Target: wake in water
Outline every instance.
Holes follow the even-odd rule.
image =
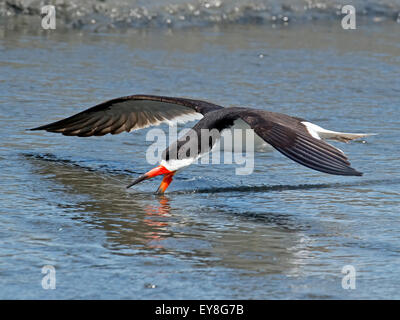
[[[182,194],[199,193],[203,194],[210,193],[225,193],[236,192],[240,193],[269,192],[295,190],[326,189],[331,189],[347,187],[389,185],[396,185],[400,184],[400,178],[395,178],[391,179],[378,179],[364,180],[355,182],[310,184],[288,185],[245,185],[222,187],[203,187],[186,190],[171,191],[167,194]],[[140,173],[128,170],[112,168],[107,166],[104,166],[97,168],[90,167],[72,160],[61,159],[52,154],[40,154],[26,153],[22,155],[28,159],[31,159],[54,163],[63,166],[68,166],[88,172],[94,172],[108,175],[106,179],[114,180],[116,184],[121,184],[125,189],[128,179],[130,180],[132,174],[138,174]],[[152,194],[153,192],[134,191],[129,193],[140,194]],[[176,180],[187,180],[185,177],[181,177]],[[121,176],[116,179],[115,175]],[[200,176],[199,182],[203,180]],[[189,185],[193,188],[193,183]],[[206,180],[208,184],[211,181]],[[123,177],[126,176],[127,180]]]
[[[338,19],[342,14],[340,9],[345,4],[352,4],[356,9],[358,18],[364,17],[375,22],[386,20],[400,22],[400,3],[396,0],[355,0],[348,2],[337,0],[293,0],[289,1],[273,0],[193,0],[189,1],[177,0],[162,0],[150,1],[140,0],[132,2],[122,0],[110,1],[88,0],[62,0],[56,2],[57,27],[63,26],[69,28],[85,29],[99,31],[110,29],[137,28],[162,28],[201,27],[213,25],[240,24],[283,24]],[[21,17],[33,20],[25,24],[36,28],[40,20],[42,1],[38,0],[9,0],[0,2],[0,17],[10,25],[19,26],[15,21],[15,17]]]
[[[295,190],[325,189],[337,188],[350,187],[360,186],[379,185],[395,185],[400,184],[400,178],[396,179],[385,179],[365,180],[360,182],[338,183],[312,184],[288,185],[277,185],[237,186],[229,187],[211,188],[207,188],[190,191],[174,191],[169,193],[216,193],[239,192],[243,193],[252,192],[250,193],[259,192],[282,191]]]

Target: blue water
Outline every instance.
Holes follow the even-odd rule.
[[[177,30],[183,28],[221,26],[250,25],[294,25],[313,22],[335,22],[341,20],[344,15],[341,10],[343,6],[350,5],[354,7],[357,17],[361,21],[379,24],[385,22],[400,23],[400,4],[398,0],[266,0],[139,0],[132,1],[120,0],[109,1],[100,0],[58,0],[55,4],[57,23],[57,28],[87,30],[98,32],[120,29],[141,29],[156,28]],[[41,8],[46,4],[39,1],[25,0],[7,0],[0,3],[0,25],[13,29],[37,29],[41,24]]]
[[[285,26],[251,25],[174,30],[163,29],[100,33],[77,31],[26,32],[3,28],[0,35],[0,298],[15,299],[224,299],[299,299],[400,298],[398,288],[400,284],[399,155],[400,48],[398,23],[362,24],[357,30],[345,31],[335,24]],[[146,130],[112,136],[80,138],[26,130],[70,115],[110,98],[139,93],[181,96],[204,99],[226,106],[241,105],[296,115],[332,130],[379,133],[363,141],[336,145],[348,155],[353,167],[365,173],[363,177],[340,177],[316,172],[292,162],[277,152],[257,154],[254,173],[249,176],[235,176],[235,165],[194,165],[177,176],[164,197],[153,195],[161,180],[147,181],[127,191],[125,185],[152,167],[146,162],[145,153],[150,143],[145,141]],[[56,269],[56,290],[42,289],[42,268],[47,264]],[[356,289],[342,289],[342,267],[352,265],[356,271]]]

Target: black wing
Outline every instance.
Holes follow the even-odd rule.
[[[224,108],[223,107],[204,101],[181,98],[147,95],[134,95],[114,99],[104,102],[77,114],[59,121],[31,129],[32,130],[45,130],[51,132],[58,132],[64,135],[85,137],[92,136],[101,136],[109,133],[116,134],[126,131],[128,132],[164,123],[183,123],[190,121],[201,119],[205,113]]]
[[[323,141],[312,137],[303,127],[301,123],[302,119],[295,118],[282,114],[258,110],[246,109],[238,113],[238,116],[251,126],[255,133],[280,152],[289,158],[303,165],[312,169],[331,174],[338,175],[361,176],[362,174],[350,166],[350,162],[342,151]]]

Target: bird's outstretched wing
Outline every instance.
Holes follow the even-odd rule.
[[[59,121],[31,129],[32,130],[43,130],[60,133],[64,135],[85,137],[94,136],[101,136],[109,133],[116,134],[126,131],[130,131],[158,125],[162,123],[184,123],[190,121],[201,119],[206,113],[224,108],[222,107],[205,101],[180,98],[149,95],[132,95],[118,98],[107,101],[72,116]]]
[[[308,132],[302,123],[303,119],[296,118],[281,114],[259,110],[245,109],[238,112],[238,116],[244,120],[260,137],[280,152],[289,158],[305,166],[318,171],[336,175],[360,176],[363,174],[351,167],[346,155],[342,151],[323,141],[315,138]]]

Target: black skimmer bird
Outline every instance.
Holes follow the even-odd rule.
[[[164,193],[177,171],[192,164],[197,158],[211,151],[216,140],[212,139],[206,142],[206,148],[201,148],[202,144],[200,132],[204,129],[213,130],[220,135],[223,130],[233,128],[240,120],[254,130],[255,135],[292,160],[312,169],[334,175],[361,176],[362,174],[351,167],[346,155],[340,150],[323,140],[327,139],[345,142],[370,135],[338,132],[327,130],[298,117],[293,117],[285,114],[243,107],[231,107],[227,108],[204,101],[183,98],[148,95],[133,95],[109,100],[65,119],[35,128],[30,130],[44,130],[70,136],[86,137],[120,133],[124,131],[129,132],[164,123],[184,123],[188,121],[199,120],[191,130],[169,146],[163,153],[160,165],[149,171],[135,180],[128,188],[140,182],[160,175],[164,177],[156,193]],[[198,151],[195,155],[187,153],[188,146]],[[193,141],[191,146],[189,139],[194,136],[198,136]]]

